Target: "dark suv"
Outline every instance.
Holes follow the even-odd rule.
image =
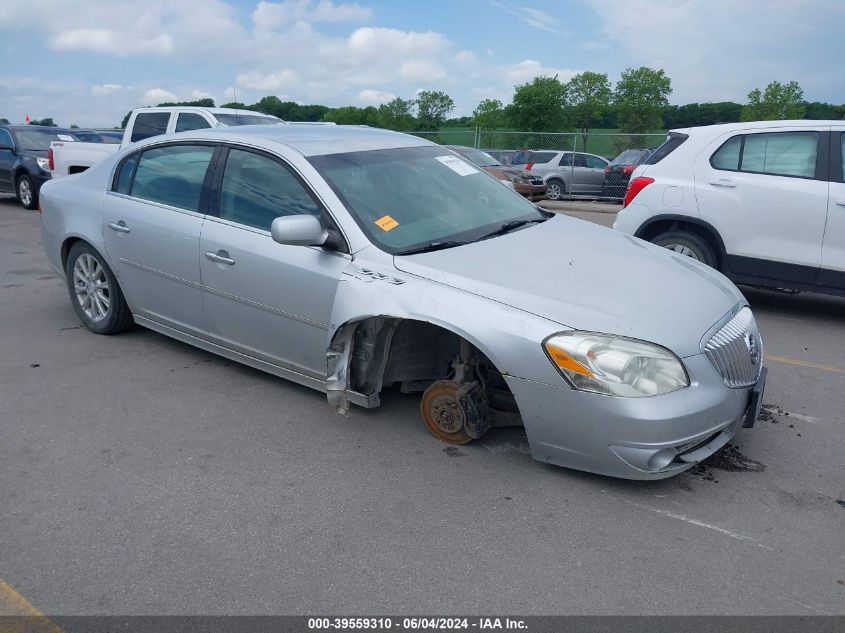
[[[38,195],[41,185],[51,177],[48,155],[51,141],[60,140],[76,140],[72,131],[60,128],[29,125],[0,125],[0,193],[14,193],[21,204],[27,209],[35,209],[38,205]]]

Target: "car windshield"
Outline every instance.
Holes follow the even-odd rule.
[[[546,218],[536,207],[492,177],[442,147],[425,146],[314,156],[308,159],[328,183],[372,242],[387,252],[396,253],[435,243],[473,241],[485,236],[508,222],[516,220],[538,221]]]
[[[244,114],[224,114],[214,114],[217,121],[227,126],[261,125],[278,124],[284,123],[282,120],[272,116],[268,116]]]
[[[637,164],[649,154],[651,150],[639,149],[631,149],[623,152],[610,163],[612,165],[628,165]]]
[[[55,130],[34,128],[32,129],[16,129],[14,133],[16,144],[21,150],[40,151],[45,151],[49,150],[51,141],[66,140],[75,140],[75,138],[67,132],[63,130]]]
[[[480,150],[468,148],[454,148],[454,150],[469,161],[480,167],[502,166],[500,162],[490,155]]]

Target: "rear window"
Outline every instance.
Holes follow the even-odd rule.
[[[170,112],[151,112],[138,114],[134,122],[131,138],[131,142],[136,142],[154,136],[165,134],[170,116]]]
[[[677,133],[670,133],[667,137],[666,141],[662,144],[644,161],[644,164],[651,165],[658,163],[670,154],[688,139],[688,135]]]
[[[631,149],[623,152],[610,163],[612,165],[638,165],[647,157],[651,150],[639,149]]]
[[[62,129],[33,127],[31,128],[15,129],[13,133],[15,138],[18,149],[36,151],[47,151],[50,147],[51,142],[59,140],[76,139],[67,131]]]
[[[285,123],[280,119],[270,116],[231,114],[226,114],[218,113],[214,115],[218,122],[227,126],[261,125],[278,124]]]
[[[510,163],[515,165],[532,163],[533,164],[546,163],[552,161],[557,156],[557,152],[548,152],[526,151],[525,150],[517,153]]]

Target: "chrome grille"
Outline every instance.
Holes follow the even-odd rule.
[[[724,383],[730,388],[741,388],[753,385],[757,380],[761,371],[763,355],[762,341],[753,315],[749,307],[744,307],[710,338],[704,349],[706,355],[721,376]]]

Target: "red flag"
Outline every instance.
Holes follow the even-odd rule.
[[[30,120],[30,116],[27,114],[25,117],[26,124],[27,122],[28,124]]]

